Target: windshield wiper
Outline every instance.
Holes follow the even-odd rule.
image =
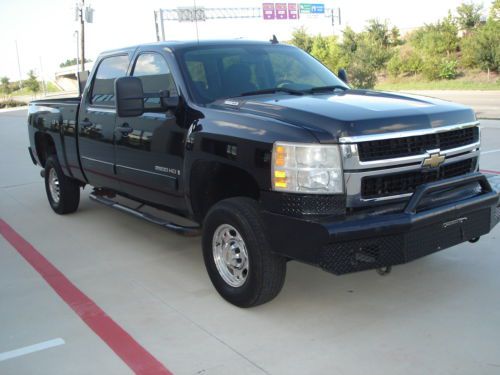
[[[348,90],[349,88],[346,87],[341,85],[330,85],[328,86],[324,86],[314,87],[305,91],[305,92],[310,93],[315,93],[332,91],[336,89],[340,89],[344,91]]]
[[[297,90],[287,88],[283,87],[277,87],[273,88],[258,90],[247,92],[241,94],[238,96],[247,96],[265,94],[271,94],[279,92],[283,92],[288,93],[292,95],[304,95],[304,92]]]

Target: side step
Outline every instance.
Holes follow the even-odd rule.
[[[91,200],[102,204],[106,206],[111,207],[139,218],[144,220],[161,226],[165,228],[187,236],[196,236],[201,234],[201,228],[198,226],[189,227],[191,226],[184,226],[173,223],[148,213],[142,212],[137,209],[132,208],[124,205],[104,196],[98,195],[93,192],[89,196]],[[139,206],[142,207],[143,205]]]

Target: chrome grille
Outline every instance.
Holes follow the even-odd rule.
[[[479,122],[470,123],[413,131],[340,138],[343,161],[345,186],[347,194],[347,207],[358,207],[392,200],[407,199],[419,185],[430,182],[462,175],[476,171],[478,167],[480,139]],[[424,159],[444,157],[444,162],[436,168],[423,168]]]
[[[479,131],[478,127],[470,127],[466,128],[445,132],[398,138],[376,140],[358,143],[358,147],[359,157],[361,161],[370,161],[382,159],[386,159],[423,154],[428,150],[432,150],[436,149],[445,150],[451,149],[477,142],[479,138]]]
[[[413,193],[419,185],[444,179],[463,175],[474,171],[476,167],[476,158],[470,158],[461,161],[448,164],[435,169],[421,169],[416,171],[368,177],[362,178],[361,195],[364,198],[372,198]]]

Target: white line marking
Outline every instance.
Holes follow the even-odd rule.
[[[55,338],[57,339],[50,340],[32,345],[24,347],[10,351],[0,353],[0,362],[25,355],[35,352],[47,349],[65,344],[65,341],[61,338]]]
[[[496,149],[492,150],[482,151],[481,154],[488,154],[493,153],[500,152],[500,149]]]

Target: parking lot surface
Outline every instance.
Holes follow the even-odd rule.
[[[500,374],[500,249],[498,245],[500,226],[475,244],[466,243],[393,269],[392,273],[383,277],[372,271],[337,277],[306,265],[290,262],[283,292],[271,303],[252,309],[239,309],[223,301],[214,290],[204,268],[199,237],[184,237],[90,201],[88,186],[83,192],[79,210],[73,215],[57,216],[49,207],[38,168],[32,164],[27,152],[28,143],[25,110],[0,113],[0,218],[3,222],[0,240],[0,374],[109,374],[154,373],[155,363],[167,373],[186,374],[488,374]],[[480,168],[500,172],[500,121],[484,121],[482,130],[483,148]],[[99,323],[108,318],[118,331]],[[19,234],[17,241],[8,227]]]

